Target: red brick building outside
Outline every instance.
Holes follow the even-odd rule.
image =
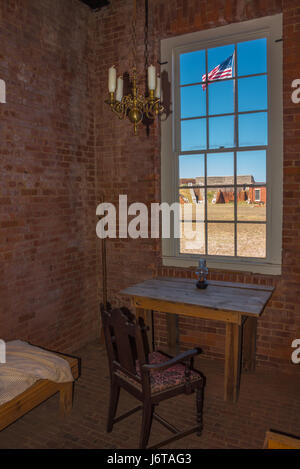
[[[250,187],[248,191],[248,196],[251,203],[259,203],[266,204],[267,198],[267,194],[266,187],[264,186],[258,186],[256,187]]]

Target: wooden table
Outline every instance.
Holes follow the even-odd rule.
[[[221,321],[226,324],[224,391],[224,401],[236,402],[238,398],[242,350],[243,348],[243,369],[247,371],[254,371],[255,367],[256,341],[256,335],[257,319],[262,313],[273,292],[274,287],[238,283],[210,281],[207,289],[203,290],[196,289],[196,280],[168,278],[157,278],[140,283],[125,289],[121,293],[131,296],[133,305],[138,315],[144,317],[145,321],[150,327],[153,344],[154,340],[153,322],[151,319],[153,311],[168,313],[169,347],[173,353],[178,341],[177,315],[188,316],[208,320]]]

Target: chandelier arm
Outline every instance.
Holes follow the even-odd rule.
[[[148,99],[144,107],[146,116],[149,118],[154,119],[155,117],[163,112],[164,108],[161,104],[159,99],[158,98],[154,98],[152,99]]]

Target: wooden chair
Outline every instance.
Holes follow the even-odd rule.
[[[111,432],[114,424],[142,408],[142,424],[139,444],[139,448],[147,448],[153,417],[175,435],[153,446],[157,448],[195,432],[200,436],[202,429],[203,394],[205,381],[203,375],[193,369],[193,357],[200,353],[199,349],[190,350],[172,358],[160,352],[149,353],[149,348],[145,324],[142,318],[136,319],[128,309],[124,308],[111,310],[108,306],[105,311],[101,305],[101,314],[109,364],[111,382],[110,399],[107,426],[107,432]],[[183,393],[189,394],[196,390],[197,424],[184,431],[180,431],[154,412],[154,408],[162,401]],[[116,418],[117,407],[121,388],[123,388],[138,399],[143,404]]]

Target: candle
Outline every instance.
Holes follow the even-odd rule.
[[[6,85],[4,80],[0,79],[0,103],[6,103]]]
[[[155,66],[151,65],[148,68],[148,86],[149,90],[155,90],[156,82],[156,71]]]
[[[117,83],[116,98],[117,101],[122,101],[123,95],[123,79],[122,77],[118,77]]]
[[[160,99],[161,95],[161,84],[160,77],[157,77],[156,80],[155,97]]]
[[[109,91],[110,93],[114,93],[116,89],[116,71],[115,66],[113,66],[109,68],[109,72],[108,85]]]

